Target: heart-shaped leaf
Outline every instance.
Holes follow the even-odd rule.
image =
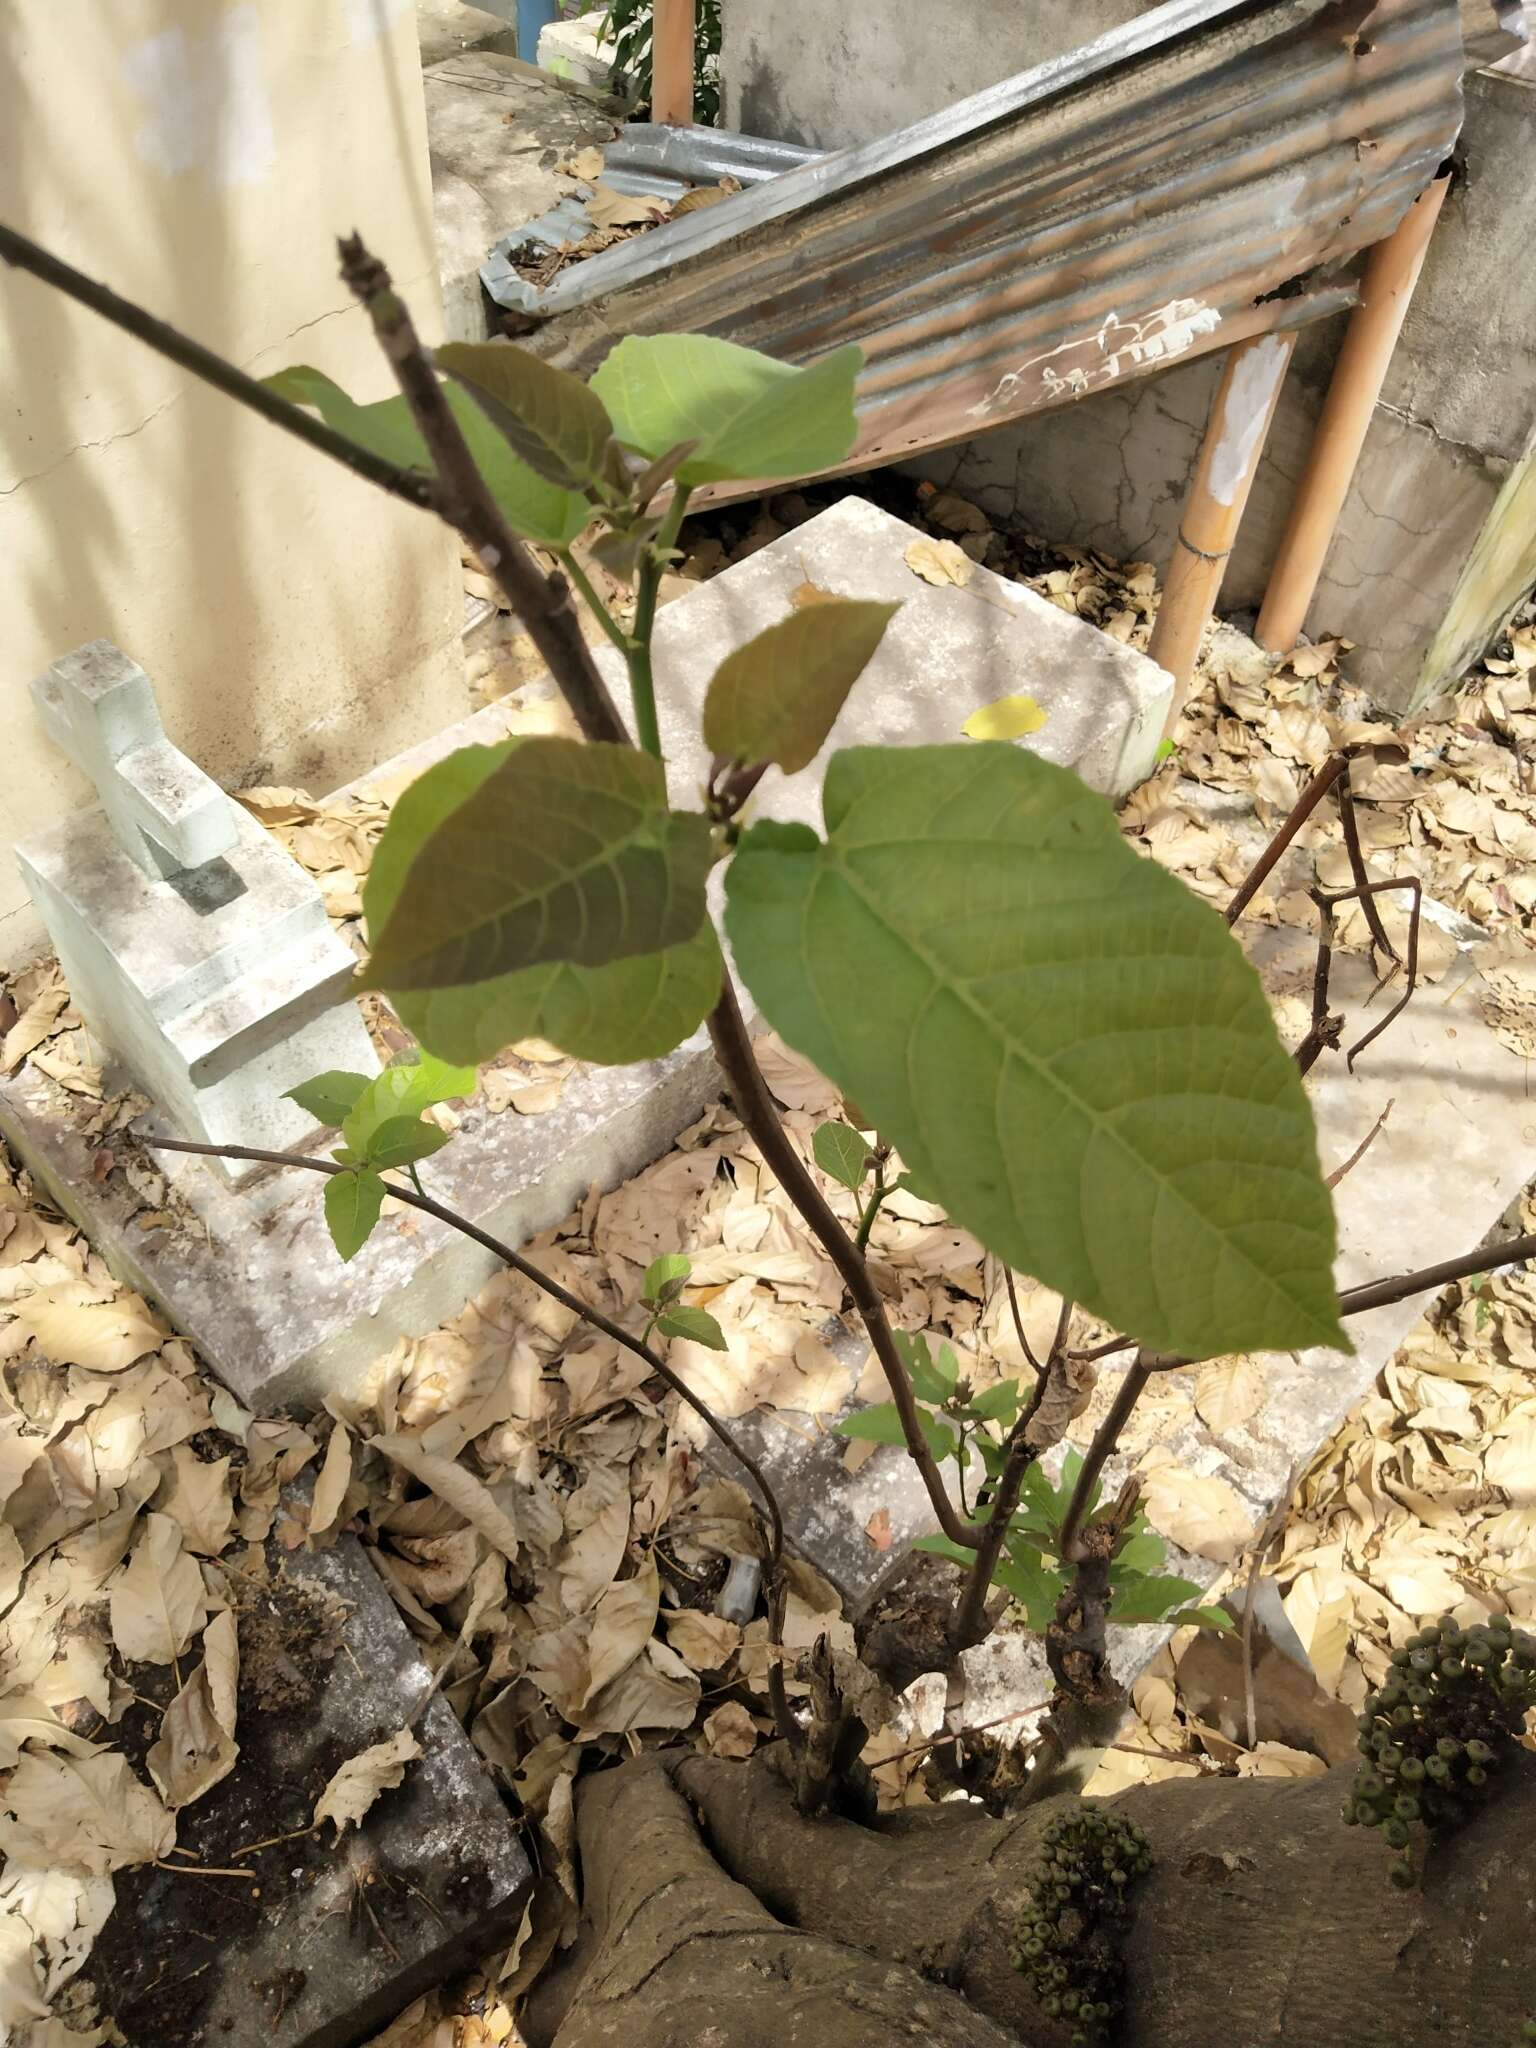
[[[1149,1345],[1200,1355],[1323,1344],[1347,1350],[1332,1281],[1334,1226],[1309,1107],[1255,974],[1219,916],[1167,872],[1129,849],[1108,806],[1067,772],[1010,745],[845,750],[832,758],[824,790],[827,843],[803,827],[761,822],[745,834],[729,872],[727,926],[737,963],[765,1014],[787,1042],[861,1103],[938,1202],[1000,1257]]]
[[[804,369],[785,365],[755,351],[705,335],[627,336],[613,349],[593,377],[591,387],[605,405],[620,441],[655,460],[689,439],[698,444],[677,471],[677,482],[686,487],[719,480],[804,477],[835,466],[850,453],[857,432],[852,397],[864,354],[856,345],[845,346]]]
[[[657,1318],[656,1329],[666,1336],[694,1341],[714,1350],[723,1351],[729,1347],[717,1321],[703,1309],[684,1305],[671,1305]]]
[[[478,1062],[492,1058],[508,1045],[530,1037],[544,1038],[572,1056],[602,1064],[622,1064],[662,1056],[689,1036],[718,998],[724,967],[712,924],[705,920],[692,940],[594,968],[559,962],[520,970],[466,986],[430,991],[391,991],[391,1001],[407,1030],[444,1060]],[[376,849],[364,891],[365,914],[370,931],[381,930],[391,915],[416,848],[482,784],[503,755],[499,748],[471,747],[444,758],[404,791],[394,807],[390,828]]]
[[[508,342],[451,343],[436,350],[437,365],[466,387],[489,420],[521,459],[540,476],[563,490],[583,490],[602,474],[613,429],[601,400],[581,379]]]
[[[684,942],[696,934],[705,917],[704,884],[711,858],[710,826],[702,814],[670,812],[661,762],[628,746],[539,737],[487,750],[499,756],[462,802],[406,851],[404,878],[382,928],[374,933],[369,982],[386,990],[454,987],[555,960],[593,967]],[[379,851],[394,838],[396,861],[413,825],[397,806]]]
[[[828,1122],[818,1127],[813,1136],[812,1149],[817,1165],[830,1177],[856,1193],[861,1187],[870,1172],[871,1152],[869,1142],[862,1133],[841,1122]]]
[[[448,1134],[429,1122],[410,1117],[388,1118],[371,1133],[365,1156],[367,1166],[379,1171],[409,1165],[436,1152],[449,1142]]]
[[[709,686],[703,717],[704,738],[711,752],[751,763],[770,760],[790,774],[807,766],[821,749],[849,693],[877,649],[897,605],[836,598],[811,609],[799,610],[756,636],[722,660]]]

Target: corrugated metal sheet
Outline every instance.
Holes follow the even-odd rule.
[[[550,323],[531,344],[561,363],[589,372],[622,334],[686,330],[717,334],[799,362],[857,340],[869,359],[859,387],[860,439],[849,469],[942,444],[1270,328],[1291,326],[1351,302],[1352,286],[1334,273],[1353,253],[1385,236],[1449,154],[1461,124],[1464,54],[1457,0],[1173,0],[1140,20],[884,140],[817,159],[680,223],[566,270],[539,302]]]

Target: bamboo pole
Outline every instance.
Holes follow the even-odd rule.
[[[1172,674],[1175,687],[1164,735],[1171,732],[1187,696],[1205,627],[1212,614],[1295,345],[1294,333],[1265,333],[1238,343],[1229,350],[1189,486],[1148,652],[1149,656]]]
[[[1360,301],[1350,320],[1255,629],[1258,642],[1271,651],[1288,652],[1297,644],[1359,460],[1385,377],[1450,180],[1442,175],[1412,205],[1395,231],[1372,249],[1364,272]]]
[[[653,54],[651,119],[663,125],[691,125],[694,117],[694,60],[696,0],[655,0],[653,19]]]

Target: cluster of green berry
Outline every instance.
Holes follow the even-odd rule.
[[[1086,1808],[1053,1822],[1043,1837],[1039,1862],[1028,1889],[1011,1950],[1013,1966],[1029,1977],[1045,2014],[1073,2022],[1072,2048],[1087,2048],[1121,2006],[1122,1967],[1113,1922],[1125,1918],[1130,1885],[1150,1869],[1153,1856],[1141,1829],[1115,1816]]]
[[[1415,1881],[1409,1835],[1414,1822],[1440,1828],[1458,1823],[1487,1792],[1491,1774],[1520,1733],[1527,1710],[1536,1704],[1536,1638],[1513,1628],[1505,1616],[1463,1629],[1449,1615],[1417,1634],[1393,1654],[1389,1680],[1365,1702],[1358,1745],[1364,1760],[1344,1809],[1345,1823],[1379,1827],[1387,1843],[1400,1853],[1390,1872],[1392,1883],[1405,1889]]]

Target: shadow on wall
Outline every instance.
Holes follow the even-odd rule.
[[[227,786],[274,775],[329,788],[464,712],[452,546],[422,515],[395,504],[29,277],[0,273],[0,339],[7,366],[7,404],[0,418],[0,548],[10,573],[2,706],[10,745],[6,839],[27,836],[86,793],[34,724],[25,688],[50,659],[98,635],[118,640],[152,675],[171,738]],[[391,376],[336,272],[335,235],[357,226],[390,263],[430,335],[437,329],[437,292],[422,109],[406,97],[416,58],[411,0],[347,0],[286,18],[249,1],[161,0],[126,31],[101,25],[89,0],[56,0],[46,9],[0,9],[0,217],[258,375],[308,359],[365,398],[388,391]],[[14,957],[23,896],[9,855],[0,849],[0,959]]]

